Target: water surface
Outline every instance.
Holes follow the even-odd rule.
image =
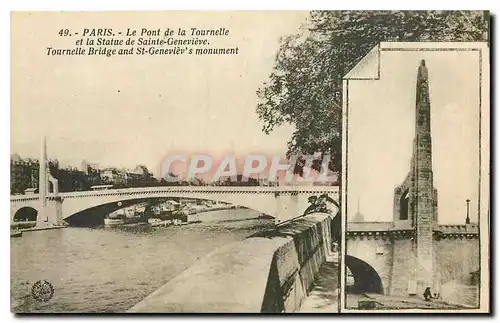
[[[11,239],[11,307],[14,312],[121,312],[125,311],[183,271],[194,262],[220,246],[243,239],[251,234],[273,226],[273,219],[255,219],[260,213],[245,209],[234,209],[201,213],[199,219],[204,222],[182,226],[172,226],[164,228],[138,227],[100,228],[71,228],[23,233],[23,237]],[[45,279],[50,281],[55,290],[54,297],[46,303],[35,301],[31,295],[30,290],[33,283]]]

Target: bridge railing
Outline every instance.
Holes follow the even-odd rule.
[[[339,186],[283,186],[275,187],[253,186],[232,187],[216,186],[161,186],[159,187],[143,187],[131,188],[113,189],[97,191],[83,191],[58,193],[57,196],[72,198],[73,197],[102,196],[119,194],[150,193],[161,192],[170,193],[180,192],[185,193],[224,193],[233,192],[231,193],[256,194],[297,193],[314,194],[329,193],[338,198],[339,194]],[[11,202],[18,201],[39,199],[39,194],[34,195],[27,195],[11,196]],[[47,198],[56,196],[53,194],[48,194]]]

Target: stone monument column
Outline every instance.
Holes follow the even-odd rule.
[[[38,185],[39,195],[39,200],[40,206],[38,211],[37,220],[37,226],[42,226],[46,225],[46,221],[48,216],[46,208],[47,208],[47,203],[46,199],[47,195],[47,184],[48,180],[47,173],[47,160],[46,143],[46,139],[43,135],[41,143],[41,150],[39,162],[39,181]]]
[[[432,149],[430,107],[428,80],[428,71],[424,60],[422,60],[417,72],[416,101],[415,128],[415,136],[413,144],[413,155],[411,169],[410,198],[410,210],[412,226],[416,228],[416,236],[415,240],[416,244],[417,270],[417,281],[418,291],[423,291],[426,287],[430,287],[434,286],[433,242],[433,229],[436,221],[435,212],[437,208],[437,201],[434,201],[436,194],[433,184],[432,155]]]

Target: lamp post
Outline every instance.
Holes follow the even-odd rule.
[[[470,199],[468,199],[466,200],[467,206],[467,211],[466,224],[470,224],[469,209]]]

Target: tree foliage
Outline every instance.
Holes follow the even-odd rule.
[[[328,203],[335,205],[335,206],[339,211],[340,207],[337,201],[336,201],[327,194],[328,193],[324,193],[319,196],[310,196],[308,199],[309,204],[308,208],[304,211],[304,216],[311,213],[319,212],[323,213],[332,214],[333,210],[329,207]]]
[[[339,203],[329,196],[326,192],[318,196],[312,196],[308,198],[309,206],[304,212],[303,216],[313,213],[318,212],[325,213],[333,215],[334,209],[331,208],[331,204],[335,205],[336,210],[331,223],[331,233],[333,241],[336,242],[340,241],[341,231],[341,226],[340,207]]]
[[[331,170],[339,170],[341,158],[342,78],[376,45],[382,41],[487,41],[489,28],[489,12],[471,11],[312,11],[307,22],[297,34],[282,37],[279,49],[275,58],[275,65],[269,79],[257,92],[259,99],[257,110],[258,117],[263,123],[263,131],[268,134],[276,127],[286,123],[291,124],[296,128],[288,143],[288,154],[311,154],[319,152],[332,155]]]

